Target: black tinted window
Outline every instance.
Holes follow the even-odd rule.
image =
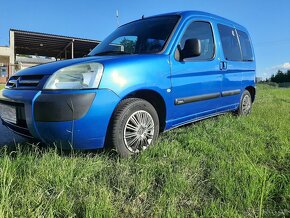
[[[89,55],[109,55],[116,54],[114,55],[123,54],[146,54],[157,53],[161,51],[165,47],[166,43],[170,36],[176,24],[180,18],[179,16],[161,16],[157,17],[147,18],[132,22],[128,24],[122,26],[117,29],[100,44],[95,48],[91,51]]]
[[[253,61],[253,54],[250,40],[247,34],[248,33],[242,32],[244,31],[237,30],[240,42],[242,52],[243,60],[244,61]]]
[[[210,23],[206,22],[202,22],[198,21],[199,22],[194,22],[189,25],[184,34],[180,42],[180,46],[182,50],[187,39],[199,39],[201,42],[201,55],[197,57],[190,58],[190,60],[208,60],[213,58],[214,56],[214,42],[212,29]]]
[[[242,60],[240,47],[239,44],[238,38],[236,32],[234,28],[219,24],[218,27],[222,43],[225,59],[231,61],[240,61]]]

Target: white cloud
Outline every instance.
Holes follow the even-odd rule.
[[[284,63],[282,66],[283,69],[290,69],[290,62],[286,62],[288,63]]]
[[[266,68],[261,76],[264,78],[268,78],[272,76],[272,75],[277,73],[279,69],[280,70],[285,71],[290,70],[290,62],[285,62],[285,63],[278,65],[267,68]]]
[[[286,70],[290,69],[290,62],[285,62],[285,63],[278,65],[273,66],[269,68],[266,68],[266,70]]]

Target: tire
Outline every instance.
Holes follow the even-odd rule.
[[[158,115],[154,107],[148,102],[142,99],[136,98],[128,98],[120,102],[114,113],[112,118],[111,129],[111,142],[121,157],[128,157],[141,152],[146,149],[154,143],[158,137],[159,133],[159,120]]]
[[[247,90],[245,90],[242,95],[240,100],[240,104],[238,110],[236,111],[237,115],[242,116],[246,116],[250,114],[252,109],[252,98],[250,92]]]

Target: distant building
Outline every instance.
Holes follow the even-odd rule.
[[[10,46],[0,46],[0,83],[6,83],[8,77],[17,71],[22,69],[40,64],[46,63],[59,60],[75,58],[82,57],[86,55],[95,47],[101,42],[97,40],[86,39],[42,33],[19,30],[11,29],[9,33],[10,37]]]

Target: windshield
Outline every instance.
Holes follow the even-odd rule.
[[[89,54],[89,56],[100,55],[108,55],[131,54],[148,54],[157,53],[162,51],[174,28],[176,24],[179,19],[179,16],[166,16],[154,17],[140,20],[121,26],[110,35],[100,44],[92,50]]]

